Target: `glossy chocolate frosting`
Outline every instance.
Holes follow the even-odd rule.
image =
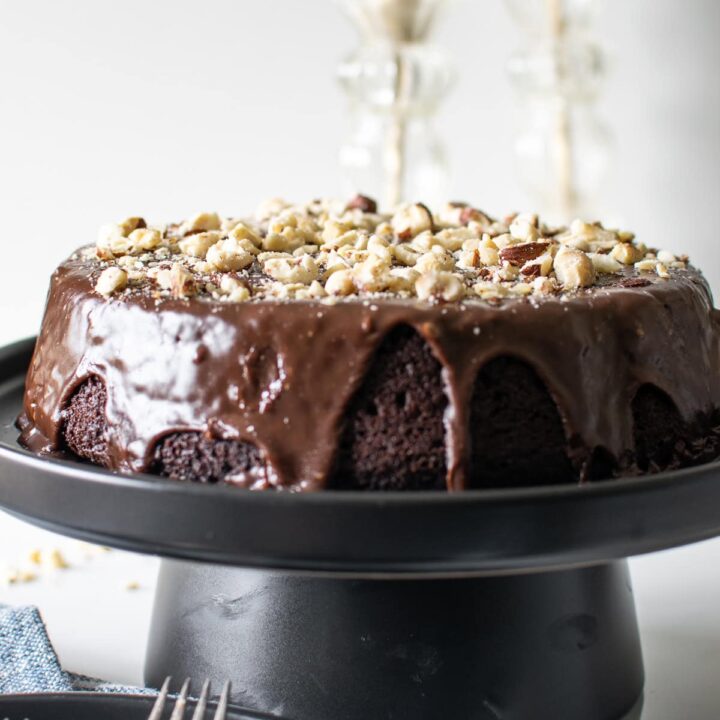
[[[653,384],[669,395],[686,421],[720,407],[720,349],[718,319],[707,284],[695,269],[674,271],[670,279],[638,282],[615,276],[607,284],[573,294],[536,299],[516,298],[491,303],[475,300],[443,304],[389,297],[338,300],[332,303],[304,300],[225,303],[205,298],[181,299],[155,298],[143,293],[110,300],[94,292],[94,263],[75,256],[60,266],[53,276],[45,317],[27,380],[21,441],[38,452],[61,450],[62,411],[72,394],[90,375],[102,379],[107,389],[108,447],[112,468],[129,473],[149,470],[157,440],[174,431],[197,430],[216,438],[245,440],[259,447],[272,470],[262,484],[297,490],[321,490],[329,477],[341,433],[345,408],[363,379],[384,336],[397,325],[411,326],[425,339],[440,362],[448,400],[445,422],[449,490],[465,489],[469,456],[469,406],[476,375],[484,363],[498,356],[518,357],[534,368],[557,404],[576,466],[581,466],[596,448],[603,448],[619,459],[634,445],[630,403],[641,384]]]

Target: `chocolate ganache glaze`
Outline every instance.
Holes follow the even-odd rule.
[[[653,387],[666,394],[687,429],[697,459],[715,450],[713,425],[720,402],[720,342],[718,319],[707,284],[697,271],[680,263],[663,277],[626,266],[594,277],[592,285],[563,292],[482,297],[480,293],[455,301],[389,292],[313,297],[254,296],[255,282],[262,283],[262,254],[246,270],[251,298],[237,303],[202,292],[150,291],[145,280],[114,293],[100,292],[101,274],[115,265],[82,250],[61,265],[53,275],[44,321],[27,378],[24,413],[20,421],[22,443],[37,452],[50,453],[64,450],[64,412],[74,394],[91,378],[105,386],[105,466],[132,473],[152,471],[158,443],[175,433],[193,431],[209,439],[247,442],[265,458],[263,470],[236,474],[228,482],[257,489],[272,487],[303,491],[338,485],[333,475],[350,405],[370,373],[383,341],[399,328],[409,328],[421,338],[439,364],[445,401],[443,415],[446,486],[450,491],[482,486],[473,476],[483,471],[473,447],[479,429],[471,422],[493,422],[471,409],[479,375],[494,359],[507,358],[521,361],[534,371],[558,410],[574,480],[593,479],[592,463],[599,457],[608,458],[614,475],[637,473],[638,432],[632,409],[640,388]]]

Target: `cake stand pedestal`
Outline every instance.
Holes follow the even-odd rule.
[[[199,675],[220,682],[229,676],[242,704],[282,717],[306,720],[432,719],[445,717],[479,720],[617,720],[639,716],[643,679],[641,649],[626,561],[555,572],[445,579],[348,579],[165,561],[160,573],[146,665],[146,682],[155,687],[169,674],[178,679]]]
[[[126,477],[67,460],[40,458],[18,447],[14,421],[22,407],[23,380],[33,346],[32,340],[0,350],[0,507],[30,522],[83,540],[164,556],[147,658],[147,680],[156,686],[167,674],[234,681],[234,700],[271,717],[292,720],[455,720],[625,720],[639,715],[643,680],[641,652],[625,557],[720,535],[720,462],[656,476],[587,485],[457,493],[250,493],[228,487],[187,484],[149,476]]]

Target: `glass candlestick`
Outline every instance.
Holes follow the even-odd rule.
[[[521,111],[518,115],[521,123],[516,142],[516,155],[521,179],[536,206],[551,220],[566,222],[580,215],[590,216],[597,211],[598,193],[606,173],[612,145],[611,133],[597,112],[595,106],[604,72],[602,52],[592,38],[591,32],[597,0],[505,0],[524,37],[523,48],[513,55],[509,63],[509,73],[519,96]]]
[[[433,117],[452,83],[452,72],[443,53],[428,42],[444,0],[343,0],[342,5],[360,33],[361,45],[339,67],[339,79],[350,100],[351,127],[349,137],[340,152],[340,162],[349,190],[362,192],[382,199],[389,209],[404,201],[420,199],[431,204],[447,195],[449,178],[445,149],[433,126]]]

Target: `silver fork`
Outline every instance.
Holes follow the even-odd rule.
[[[190,678],[185,680],[177,698],[169,720],[183,720],[185,713],[190,685]],[[161,720],[167,703],[169,687],[171,678],[167,677],[164,682],[159,695],[147,720]],[[206,679],[203,684],[202,691],[191,720],[205,720],[207,705],[210,689],[210,681]],[[227,681],[224,685],[213,720],[226,720],[231,682]]]

